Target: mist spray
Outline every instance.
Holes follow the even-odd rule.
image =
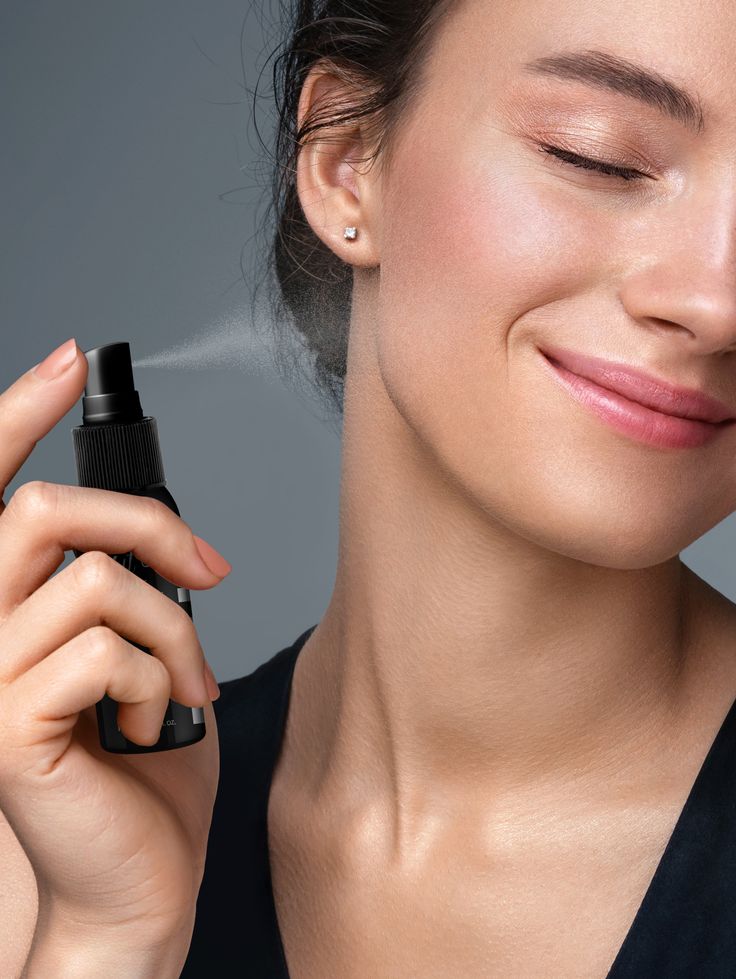
[[[90,369],[82,401],[83,423],[72,430],[78,481],[79,486],[100,488],[158,499],[180,516],[178,508],[166,485],[155,417],[143,415],[138,392],[135,388],[129,343],[117,342],[84,351]],[[117,725],[117,702],[106,694],[96,705],[100,743],[105,750],[116,753],[145,753],[184,747],[202,739],[206,733],[203,707],[192,708],[169,700],[159,739],[153,746],[140,745],[127,739]],[[177,587],[141,561],[132,552],[110,555],[114,560],[176,602],[192,617],[189,589]],[[150,650],[137,643],[131,643],[150,655]],[[75,550],[75,558],[83,553]]]

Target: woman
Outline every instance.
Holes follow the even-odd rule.
[[[736,696],[735,607],[682,564],[678,553],[734,510],[736,504],[733,358],[736,318],[731,45],[733,10],[718,2],[685,11],[673,4],[467,3],[301,4],[282,76],[278,230],[274,258],[286,305],[313,350],[322,388],[344,409],[340,544],[334,593],[321,622],[216,705],[222,732],[256,718],[222,760],[221,784],[190,957],[193,976],[216,947],[221,961],[251,962],[254,975],[305,977],[650,976],[736,975],[735,886],[721,879],[736,847],[717,821],[735,798],[736,771],[721,771],[736,733],[736,716],[704,769],[705,758]],[[608,393],[551,364],[550,355],[623,394]],[[649,384],[589,358],[643,370],[662,384]],[[229,871],[243,897],[226,910],[221,896]],[[705,775],[675,838],[673,830],[700,770]],[[260,836],[267,801],[271,870]],[[252,849],[237,850],[235,814]]]
[[[316,355],[317,379],[344,412],[339,555],[333,595],[321,621],[247,677],[226,682],[216,703],[221,769],[211,826],[202,830],[213,790],[204,742],[180,753],[187,775],[145,755],[124,771],[96,755],[91,735],[39,767],[23,721],[61,649],[24,669],[17,621],[41,621],[45,584],[10,611],[2,630],[8,673],[0,705],[15,748],[3,766],[2,804],[43,885],[28,975],[50,974],[39,963],[66,962],[80,935],[90,975],[124,961],[123,975],[245,975],[273,977],[727,977],[736,972],[736,761],[736,608],[682,563],[678,553],[736,509],[733,353],[736,337],[733,63],[730,46],[736,14],[724,1],[701,4],[464,1],[301,3],[285,52],[278,150],[278,231],[273,256],[284,306]],[[165,701],[146,697],[144,663],[118,648],[87,659],[66,696],[45,697],[57,725],[107,690],[125,702],[124,732],[141,740]],[[170,544],[128,531],[129,511],[111,493],[104,498],[86,548],[136,544],[144,560],[192,588],[214,583],[193,561],[196,542],[167,516]],[[86,838],[89,866],[78,868],[51,817],[75,791],[74,778],[52,778],[58,769],[86,780],[75,793],[98,820],[114,784],[127,818],[104,840]],[[68,542],[74,499],[35,489],[2,516],[10,554],[39,512]],[[59,417],[84,379],[80,357],[49,399]],[[4,396],[3,423],[17,436],[24,391],[22,377]],[[196,704],[194,646],[187,674],[171,678],[174,698]],[[104,560],[87,561],[89,582],[106,578]],[[194,772],[203,780],[199,799],[181,789]],[[98,796],[89,791],[104,763],[107,781]]]

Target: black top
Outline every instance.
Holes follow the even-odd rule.
[[[295,661],[316,624],[247,676],[220,683],[221,695],[213,704],[217,718],[221,758],[221,769],[191,947],[180,979],[206,979],[229,975],[254,979],[290,979],[274,905],[268,850],[266,816],[271,780],[282,741]],[[736,704],[734,700],[711,745],[636,915],[605,979],[734,979],[736,975]]]

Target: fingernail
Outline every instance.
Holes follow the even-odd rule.
[[[204,661],[204,676],[205,682],[209,696],[212,701],[216,700],[220,695],[220,690],[215,678],[214,674],[206,658]]]
[[[232,565],[210,545],[200,537],[193,535],[195,543],[202,559],[210,571],[218,577],[223,578],[232,571]]]
[[[43,379],[52,379],[61,375],[75,361],[78,349],[74,337],[70,339],[58,347],[41,362],[33,367],[32,371],[39,377]]]

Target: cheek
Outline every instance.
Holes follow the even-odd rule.
[[[604,245],[610,253],[612,218],[601,211],[597,222],[590,219],[595,210],[585,192],[562,181],[556,186],[554,175],[540,172],[538,162],[496,160],[490,146],[476,144],[460,153],[412,143],[412,156],[400,159],[390,185],[382,226],[381,259],[381,340],[389,369],[395,358],[409,358],[417,385],[423,373],[437,381],[435,361],[444,365],[442,376],[450,387],[479,375],[495,352],[505,349],[508,330],[527,312],[579,293],[590,269],[600,272]]]
[[[383,379],[391,398],[415,429],[426,432],[428,442],[452,441],[454,451],[463,451],[462,438],[499,447],[514,415],[521,421],[520,406],[510,404],[511,381],[535,351],[531,327],[534,311],[581,292],[588,271],[599,261],[590,245],[597,233],[590,225],[590,210],[572,202],[571,188],[555,189],[549,174],[539,174],[537,163],[505,163],[490,159],[489,148],[452,153],[412,142],[411,159],[399,159],[388,193],[382,227],[378,352]]]
[[[612,437],[595,419],[581,415],[544,372],[535,343],[558,333],[570,344],[592,349],[600,326],[594,311],[613,308],[617,276],[612,262],[620,261],[626,245],[622,212],[595,202],[592,192],[543,172],[534,163],[490,164],[448,156],[443,160],[415,146],[416,162],[403,160],[387,194],[382,227],[380,289],[375,348],[382,380],[395,407],[437,467],[450,474],[481,507],[521,535],[578,559],[616,566],[640,566],[667,558],[692,542],[695,522],[701,535],[713,524],[713,510],[723,506],[723,492],[704,499],[702,479],[693,473],[688,492],[683,492],[682,462],[653,456]]]

